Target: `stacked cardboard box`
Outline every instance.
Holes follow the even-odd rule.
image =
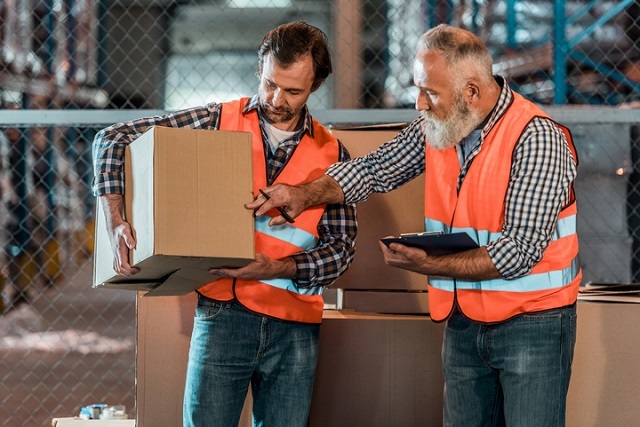
[[[372,195],[368,200],[357,205],[358,229],[358,239],[356,249],[356,257],[351,267],[331,288],[342,290],[338,294],[342,294],[342,308],[368,312],[410,314],[428,314],[428,296],[426,290],[427,277],[421,275],[385,265],[379,245],[380,238],[391,236],[398,236],[403,233],[424,231],[424,178],[420,176],[402,187],[389,193]],[[333,128],[332,132],[346,147],[353,158],[367,154],[382,144],[393,139],[404,126],[399,124],[384,126]]]

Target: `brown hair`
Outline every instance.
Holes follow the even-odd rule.
[[[271,53],[277,64],[285,68],[297,61],[306,54],[310,54],[314,64],[314,82],[312,88],[313,92],[319,88],[325,80],[332,72],[332,63],[326,35],[319,29],[302,21],[298,21],[281,25],[270,31],[263,39],[258,51],[259,65],[258,74],[261,75],[264,58],[267,54]]]

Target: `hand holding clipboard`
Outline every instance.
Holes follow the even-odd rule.
[[[387,247],[392,243],[399,243],[406,246],[423,249],[429,255],[434,256],[445,255],[464,251],[480,247],[467,233],[461,232],[446,234],[442,232],[425,232],[421,233],[417,233],[403,234],[399,237],[384,238],[380,239]]]

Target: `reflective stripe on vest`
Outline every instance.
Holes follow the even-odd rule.
[[[497,232],[493,233],[486,230],[478,230],[468,227],[450,227],[439,221],[426,218],[425,221],[425,230],[434,231],[441,231],[445,233],[449,233],[464,232],[468,234],[480,245],[485,245],[492,241],[496,240],[502,236],[502,232]],[[574,234],[577,226],[577,219],[576,215],[570,215],[558,220],[556,228],[552,237],[552,240],[556,240]]]
[[[534,271],[529,275],[515,279],[508,280],[500,279],[492,279],[480,281],[461,280],[457,279],[455,283],[455,289],[469,289],[493,291],[502,291],[525,292],[556,288],[572,281],[578,274],[580,270],[579,257],[575,256],[566,267],[558,266],[556,271],[545,271],[538,273]],[[482,246],[503,236],[501,232],[494,233],[484,230],[480,231],[469,228],[455,228],[445,227],[441,222],[429,220],[425,221],[427,230],[450,232],[464,232],[468,234],[478,243]],[[552,238],[552,243],[562,238],[571,238],[575,236],[576,224],[576,216],[572,215],[558,221],[557,227]],[[454,280],[434,276],[429,278],[429,286],[452,292],[454,291]]]
[[[538,291],[562,287],[561,283],[570,283],[577,275],[580,267],[578,257],[575,257],[567,268],[561,270],[534,274],[530,274],[520,278],[511,280],[497,279],[492,279],[480,281],[469,281],[458,279],[455,280],[455,288],[453,280],[444,280],[434,277],[429,279],[430,286],[439,289],[451,292],[455,289],[460,290],[504,291],[513,292],[525,292]]]
[[[318,239],[317,235],[312,234],[302,229],[293,226],[287,223],[279,226],[269,226],[268,223],[272,217],[266,216],[260,216],[255,218],[255,230],[275,238],[292,244],[298,247],[308,249],[314,248],[318,243]]]
[[[250,280],[222,278],[200,288],[199,292],[209,298],[220,301],[227,301],[235,299],[252,311],[280,319],[308,323],[321,323],[324,304],[322,297],[323,287],[301,288],[291,279]],[[324,212],[324,206],[318,206],[305,211],[295,219],[294,223],[271,227],[267,223],[274,216],[279,214],[275,209],[265,215],[255,218],[255,234],[256,252],[264,254],[273,259],[280,259],[317,246],[318,242],[317,226]],[[313,119],[314,129],[314,139],[307,135],[303,136],[295,151],[274,183],[282,183],[295,185],[310,181],[322,175],[328,166],[338,161],[339,151],[337,139]],[[222,104],[220,130],[233,130],[251,132],[253,136],[253,170],[254,194],[267,185],[266,167],[263,142],[257,112],[253,111],[245,115],[241,113],[249,99],[245,98],[240,100]]]
[[[426,146],[425,199],[425,231],[463,232],[470,235],[481,247],[502,237],[505,200],[510,178],[511,165],[511,154],[522,133],[531,120],[537,116],[548,117],[533,104],[514,93],[514,102],[489,132],[471,165],[460,188],[456,188],[460,165],[454,148],[438,151]],[[471,319],[482,322],[493,322],[502,321],[522,313],[538,311],[569,305],[575,302],[581,277],[576,229],[576,204],[572,189],[571,198],[572,202],[560,212],[556,230],[541,260],[527,276],[509,280],[501,279],[473,281],[430,276],[428,288],[431,318],[436,321],[443,320],[451,313],[455,297],[461,310]],[[566,128],[561,127],[566,136],[569,147],[577,161],[575,149],[570,134]]]

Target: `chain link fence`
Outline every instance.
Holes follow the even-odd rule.
[[[640,6],[637,0],[594,1],[590,0],[353,0],[3,0],[0,4],[2,54],[0,64],[2,99],[23,108],[30,108],[24,93],[48,95],[45,108],[134,108],[173,109],[217,99],[223,100],[255,92],[256,49],[264,33],[282,22],[303,19],[323,29],[331,40],[337,70],[327,86],[311,100],[320,108],[399,108],[413,105],[412,64],[415,42],[427,28],[445,22],[471,29],[485,40],[495,58],[496,72],[505,75],[511,84],[531,99],[544,104],[568,104],[613,105],[638,100],[640,87]]]
[[[281,23],[302,19],[325,30],[332,44],[335,74],[310,98],[310,106],[320,119],[334,110],[346,110],[340,120],[354,122],[395,121],[414,104],[412,65],[415,43],[424,30],[443,22],[465,27],[483,37],[494,56],[496,72],[508,77],[509,84],[537,103],[554,105],[583,104],[586,113],[575,122],[576,141],[583,157],[579,190],[582,216],[579,224],[586,262],[586,281],[640,281],[640,118],[630,109],[623,120],[596,130],[591,125],[603,119],[597,108],[629,108],[640,99],[640,6],[638,1],[540,0],[517,1],[439,0],[0,0],[0,363],[0,426],[49,426],[52,417],[77,415],[81,407],[93,403],[124,404],[130,417],[135,417],[135,294],[126,291],[92,290],[91,285],[95,199],[91,194],[91,142],[97,130],[119,120],[256,93],[257,48],[265,32]]]
[[[47,426],[53,417],[78,415],[81,407],[94,403],[124,404],[130,411],[135,409],[135,375],[134,371],[135,333],[135,295],[124,292],[101,292],[91,289],[92,269],[94,198],[88,193],[91,174],[90,145],[95,130],[52,126],[24,128],[0,128],[0,147],[3,163],[0,222],[0,296],[0,319],[0,426]]]

